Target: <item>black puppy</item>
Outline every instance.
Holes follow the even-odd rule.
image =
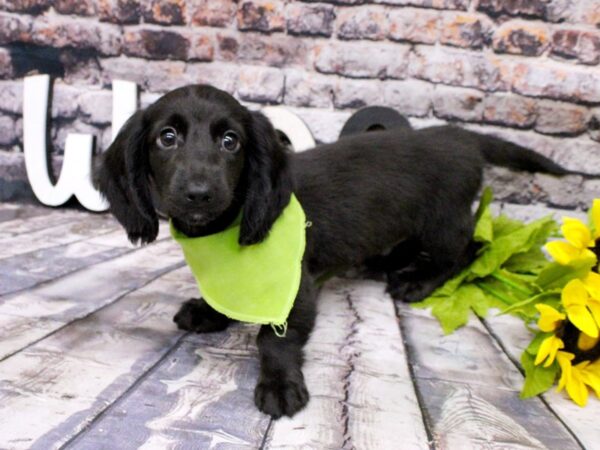
[[[96,185],[109,201],[112,211],[133,241],[152,242],[158,234],[158,219],[153,196],[178,229],[193,238],[225,229],[242,211],[239,244],[252,245],[264,239],[294,191],[313,225],[308,228],[300,289],[290,314],[285,338],[277,337],[270,326],[262,326],[258,336],[261,369],[254,400],[260,410],[275,417],[291,416],[306,405],[309,398],[301,369],[303,362],[302,349],[315,323],[317,285],[315,279],[354,266],[378,256],[389,276],[389,290],[395,297],[414,302],[425,297],[468,262],[473,225],[471,206],[479,188],[485,162],[521,169],[561,175],[569,172],[541,156],[513,144],[453,127],[439,127],[422,130],[377,131],[355,136],[299,154],[287,154],[270,122],[258,112],[251,112],[226,93],[206,85],[184,87],[171,92],[127,122],[112,145],[99,159],[94,175]],[[180,328],[200,332],[223,330],[230,320],[209,307],[202,299],[190,299],[174,318]]]

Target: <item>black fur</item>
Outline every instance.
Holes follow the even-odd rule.
[[[190,86],[173,91],[142,112],[135,114],[99,162],[95,175],[96,184],[111,204],[111,210],[126,229],[132,241],[152,242],[157,235],[157,220],[150,191],[159,199],[162,209],[187,236],[201,236],[221,230],[242,213],[240,244],[249,245],[262,241],[294,191],[313,225],[308,228],[301,286],[288,321],[287,336],[279,339],[268,325],[261,328],[258,338],[261,368],[254,399],[259,409],[275,417],[291,416],[309,401],[302,373],[302,349],[312,330],[316,312],[317,279],[366,262],[387,274],[389,292],[395,297],[409,301],[421,300],[469,262],[476,249],[471,241],[474,223],[471,206],[480,187],[485,160],[505,166],[561,174],[569,173],[544,157],[498,139],[447,126],[421,130],[397,129],[356,135],[298,154],[288,154],[268,120],[259,113],[252,113],[227,94],[209,86]],[[223,330],[231,320],[212,310],[201,298],[186,302],[174,319],[180,328],[197,332]],[[166,125],[177,129],[178,147],[167,151],[159,145],[158,137]],[[223,134],[229,129],[240,135],[241,149],[231,154],[221,148]]]

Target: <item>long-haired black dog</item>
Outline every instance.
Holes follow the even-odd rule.
[[[260,410],[275,417],[291,416],[306,405],[309,397],[301,370],[303,362],[302,349],[315,323],[317,278],[379,257],[379,266],[388,271],[388,289],[394,297],[409,301],[421,300],[468,262],[473,225],[472,204],[480,185],[485,162],[523,170],[561,175],[572,173],[539,155],[511,143],[448,126],[419,130],[377,131],[351,137],[298,154],[288,154],[269,121],[262,114],[248,110],[227,93],[203,84],[174,90],[143,111],[137,112],[125,125],[114,142],[97,162],[94,173],[95,184],[110,203],[111,211],[126,230],[131,241],[152,242],[157,236],[159,222],[153,197],[159,200],[162,210],[183,233],[194,238],[223,230],[242,212],[239,244],[250,245],[262,242],[294,191],[310,221],[300,289],[288,320],[287,336],[277,338],[270,326],[262,326],[257,339],[261,367],[254,400]],[[174,319],[181,329],[203,332],[223,330],[230,320],[209,307],[201,298],[186,301]]]

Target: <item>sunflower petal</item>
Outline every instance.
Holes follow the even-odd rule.
[[[580,330],[589,336],[594,338],[598,337],[598,328],[594,319],[587,307],[578,305],[574,305],[566,309],[569,320]]]
[[[590,296],[600,301],[600,274],[590,271],[588,275],[584,279],[583,277],[583,282]]]
[[[538,326],[540,330],[545,332],[549,332],[553,331],[557,329],[561,321],[565,320],[566,316],[565,314],[561,313],[552,307],[548,305],[542,303],[540,304],[536,304],[535,307],[540,313],[540,317],[538,321]]]
[[[567,242],[561,241],[554,241],[547,243],[544,247],[548,252],[554,261],[562,265],[567,265],[576,260],[580,259],[581,255],[581,250],[573,246]]]
[[[589,299],[588,302],[588,307],[592,314],[597,326],[600,328],[600,301],[598,301],[594,299]]]
[[[543,340],[540,346],[534,362],[535,365],[540,365],[545,359],[546,361],[543,367],[549,367],[554,361],[556,357],[558,350],[564,348],[564,344],[562,340],[553,335]]]
[[[561,230],[565,238],[570,244],[579,249],[583,249],[587,247],[593,246],[594,242],[593,242],[590,229],[579,219],[566,217],[563,219],[563,223]]]
[[[588,299],[588,293],[582,281],[578,279],[573,279],[566,284],[561,293],[561,300],[563,305],[567,310],[571,307],[576,306],[586,306]]]
[[[577,367],[572,367],[571,377],[570,381],[566,383],[566,388],[567,392],[573,401],[580,406],[584,407],[587,403],[589,392],[583,381],[583,377],[580,371]]]
[[[579,349],[583,351],[587,351],[593,348],[598,343],[599,339],[598,337],[594,338],[589,336],[585,333],[581,332],[578,338],[577,347]]]
[[[558,383],[557,390],[559,392],[565,387],[568,382],[570,382],[571,376],[572,367],[571,362],[574,358],[574,354],[567,352],[559,351],[556,358],[559,364],[561,371],[561,376]]]
[[[600,199],[594,199],[592,205],[591,212],[591,216],[592,226],[594,230],[594,236],[593,234],[594,239],[600,238]]]

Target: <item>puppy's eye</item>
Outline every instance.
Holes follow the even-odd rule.
[[[235,152],[240,148],[239,136],[234,131],[228,130],[230,131],[225,132],[222,138],[221,145],[222,149],[228,152]]]
[[[165,148],[171,148],[177,145],[177,132],[174,128],[170,127],[166,127],[161,130],[158,140],[160,145]]]

